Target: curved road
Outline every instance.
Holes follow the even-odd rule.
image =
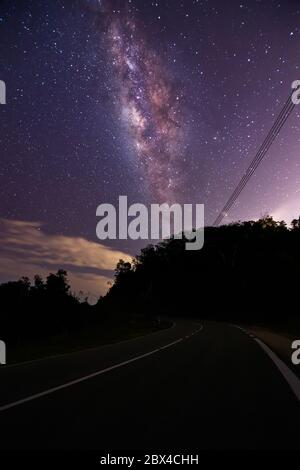
[[[130,341],[18,365],[0,367],[0,410],[1,434],[0,449],[91,449],[109,452],[114,450],[169,451],[198,451],[205,449],[299,449],[299,400],[270,357],[255,340],[234,326],[219,323],[179,320],[173,328]]]

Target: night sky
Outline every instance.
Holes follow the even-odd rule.
[[[204,203],[206,225],[213,222],[259,147],[291,91],[291,83],[300,77],[300,5],[298,0],[229,0],[156,0],[51,0],[1,0],[0,7],[0,79],[6,82],[8,104],[0,106],[1,192],[0,281],[17,278],[22,275],[45,274],[62,266],[69,270],[74,289],[89,292],[91,301],[105,291],[117,259],[136,253],[144,243],[128,241],[99,242],[96,237],[96,207],[105,201],[116,205],[119,195],[127,195],[130,203],[139,202],[147,204],[161,202]],[[225,221],[254,219],[268,212],[288,222],[300,214],[300,174],[299,157],[300,129],[299,112],[296,108],[276,142]]]

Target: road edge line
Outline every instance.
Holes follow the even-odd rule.
[[[297,376],[268,346],[262,341],[255,337],[253,339],[257,342],[274,363],[283,376],[298,400],[300,401],[300,380]]]
[[[237,328],[246,334],[256,342],[270,358],[280,372],[283,377],[298,400],[300,402],[300,380],[296,374],[286,365],[284,361],[281,360],[273,350],[260,339],[251,334],[246,330],[238,325],[232,325]]]

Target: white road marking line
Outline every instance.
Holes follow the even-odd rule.
[[[51,388],[44,391],[2,406],[0,406],[0,412],[4,411],[9,409],[50,394],[85,381],[115,369],[131,363],[143,358],[147,357],[181,342],[184,338],[181,338],[166,345],[151,351],[142,355],[140,355],[128,360],[109,367],[88,375],[72,381],[66,383],[62,385]],[[197,331],[198,332],[203,329],[203,325],[202,325]]]
[[[257,342],[270,358],[279,370],[285,379],[298,400],[300,401],[300,380],[296,374],[272,351],[264,342],[257,338],[253,335],[249,333],[244,329],[237,325],[232,325],[239,329],[245,333],[255,341]]]
[[[76,354],[86,352],[90,352],[94,350],[106,348],[120,344],[122,344],[145,338],[151,335],[152,336],[163,332],[169,328],[161,330],[132,338],[127,339],[112,343],[104,344],[100,346],[94,346],[83,349],[80,349],[68,352],[69,353],[56,354],[36,359],[25,361],[20,362],[13,364],[6,364],[5,369],[26,365],[38,362],[45,361],[49,359],[54,359],[58,358],[65,357],[71,354]],[[175,322],[172,322],[172,326],[170,328],[171,329],[175,328],[176,324]]]
[[[7,410],[25,403],[39,398],[71,386],[85,381],[110,371],[141,359],[154,354],[160,351],[170,347],[184,340],[181,338],[168,344],[144,354],[122,362],[88,375],[75,380],[71,381],[59,386],[54,387],[44,391],[16,401],[2,406],[0,406],[0,412]],[[200,331],[204,328],[202,324],[201,327],[196,331]]]
[[[299,401],[300,401],[300,379],[296,375],[278,356],[263,342],[259,338],[254,338],[254,339],[268,355],[272,360],[279,370],[287,382]]]
[[[50,394],[63,389],[82,382],[103,374],[110,371],[123,366],[129,364],[138,360],[154,354],[158,352],[174,345],[184,340],[181,337],[180,339],[161,347],[144,354],[122,362],[88,375],[75,380],[71,381],[59,386],[54,387],[44,391],[19,400],[2,406],[0,408],[0,412],[1,412],[14,407],[33,400]]]

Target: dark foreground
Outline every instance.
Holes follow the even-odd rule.
[[[109,452],[116,450],[131,450],[152,451],[156,449],[173,452],[188,451],[199,451],[205,449],[299,449],[299,401],[273,362],[254,340],[238,329],[229,325],[213,323],[201,323],[189,321],[178,321],[175,327],[145,337],[122,343],[20,365],[1,367],[0,372],[0,406],[1,436],[0,449],[91,449]],[[125,364],[26,401],[16,402],[130,360]]]

